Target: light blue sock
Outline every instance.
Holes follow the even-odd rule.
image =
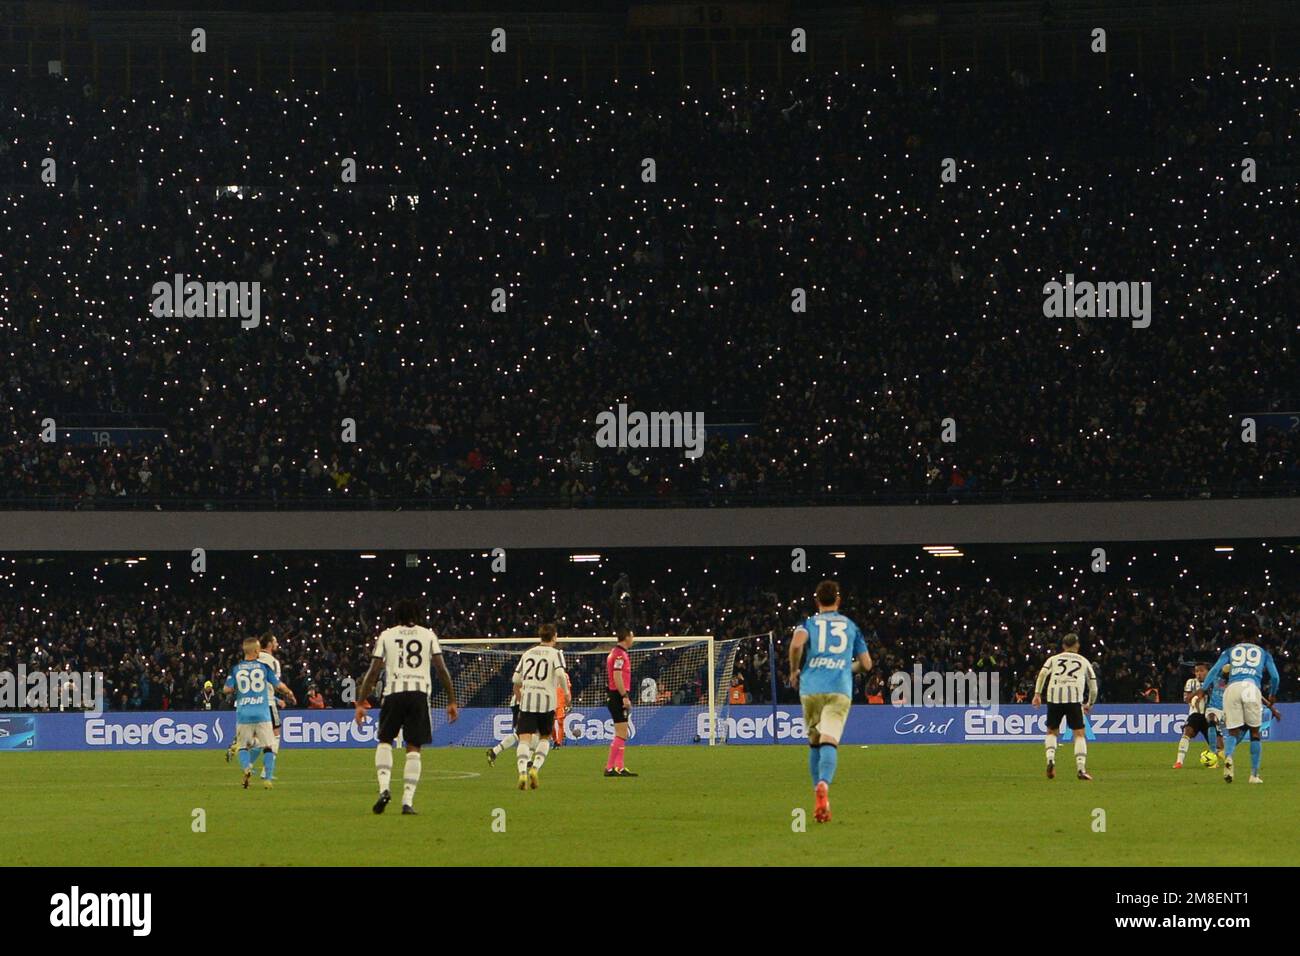
[[[240,765],[242,770],[247,771],[251,770],[252,760],[251,755],[249,750],[245,748],[240,750],[238,753]]]
[[[813,784],[815,788],[819,780],[819,773],[821,745],[810,745],[809,750],[809,769]]]
[[[837,766],[838,756],[838,749],[836,745],[825,744],[821,748],[820,768],[818,775],[819,780],[830,784],[833,780]]]
[[[267,780],[273,779],[276,760],[276,754],[272,751],[265,751],[263,755],[263,762]]]
[[[1225,758],[1230,758],[1232,757],[1239,739],[1235,734],[1225,734]]]
[[[1206,734],[1208,745],[1211,751],[1217,751],[1217,732],[1216,725],[1212,724],[1208,726]]]
[[[1258,777],[1262,758],[1262,740],[1251,739],[1250,744],[1251,763],[1253,775]]]

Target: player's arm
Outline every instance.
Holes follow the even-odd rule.
[[[851,668],[851,673],[865,673],[872,669],[873,663],[865,641],[860,632],[855,628],[854,652],[855,656]]]
[[[1214,683],[1221,675],[1222,669],[1230,663],[1228,651],[1224,651],[1209,672],[1194,696],[1198,698],[1207,695]]]
[[[449,721],[455,721],[458,717],[459,709],[452,680],[442,654],[438,653],[433,656],[432,661],[433,666],[437,673],[444,690],[447,694],[448,698],[447,712]]]
[[[223,694],[227,694],[230,695],[235,693],[235,683],[233,673],[232,673],[225,682],[223,686]]]
[[[1194,691],[1196,684],[1194,678],[1188,681],[1184,691],[1184,704],[1191,704],[1194,696]]]
[[[1051,666],[1055,656],[1048,658],[1040,670],[1035,683],[1034,694],[1032,700],[1032,705],[1037,706],[1041,704],[1041,696],[1050,675]]]
[[[281,681],[276,685],[275,690],[284,696],[287,701],[292,705],[297,706],[297,700],[291,689]]]
[[[1277,699],[1280,680],[1280,674],[1270,652],[1265,658],[1265,664],[1266,672],[1270,680],[1270,695],[1263,699],[1274,718],[1280,720],[1282,715],[1275,705]]]
[[[354,719],[359,726],[363,722],[366,710],[363,704],[369,697],[377,683],[384,666],[384,658],[376,656],[371,659],[370,665],[362,680],[355,702],[355,710]]]
[[[788,654],[788,658],[790,670],[790,686],[797,688],[802,664],[804,648],[809,638],[808,631],[801,626],[794,630]]]
[[[512,676],[512,685],[511,704],[514,705],[519,703],[521,697],[522,675],[522,662],[517,666]]]
[[[1098,698],[1099,683],[1096,674],[1095,670],[1089,662],[1087,668],[1085,695],[1084,703],[1082,709],[1084,713],[1088,713],[1096,703]]]

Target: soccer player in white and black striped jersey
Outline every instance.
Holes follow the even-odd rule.
[[[373,651],[371,664],[358,691],[355,719],[359,726],[364,722],[366,712],[363,705],[378,681],[381,672],[385,674],[385,691],[380,713],[375,763],[380,793],[372,812],[381,814],[390,799],[389,785],[393,763],[392,745],[399,731],[403,734],[406,753],[403,771],[403,815],[414,814],[413,800],[421,773],[421,747],[432,741],[430,698],[432,691],[431,669],[436,669],[441,683],[448,696],[447,715],[452,723],[458,718],[458,707],[453,684],[445,663],[437,637],[431,630],[418,624],[420,613],[415,601],[403,600],[395,608],[396,625],[380,633]]]
[[[1092,780],[1086,769],[1087,751],[1085,716],[1097,699],[1098,682],[1092,665],[1078,653],[1079,639],[1076,633],[1064,635],[1061,652],[1048,658],[1037,676],[1032,704],[1036,707],[1043,702],[1044,693],[1048,704],[1045,741],[1046,753],[1046,776],[1054,779],[1057,731],[1064,718],[1073,736],[1078,780]]]
[[[557,690],[572,691],[563,654],[556,644],[556,627],[547,623],[538,629],[538,643],[523,654],[512,678],[514,688],[512,700],[518,704],[519,710],[515,731],[518,736],[517,759],[519,789],[538,789],[539,773],[549,751],[557,700]]]

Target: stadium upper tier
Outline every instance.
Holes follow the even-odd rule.
[[[1293,494],[1300,488],[1300,410],[1297,144],[1300,98],[1293,79],[1260,70],[1158,84],[1116,78],[1104,89],[963,78],[938,89],[901,91],[847,78],[805,80],[788,89],[674,93],[532,84],[506,95],[443,82],[418,99],[347,93],[192,90],[188,82],[105,99],[63,79],[0,77],[0,507],[451,507],[679,505]],[[618,408],[704,416],[703,450],[609,446],[597,416]],[[1132,289],[1119,315],[1054,314],[1046,286],[1070,278]],[[169,297],[184,282],[235,284],[189,311]]]

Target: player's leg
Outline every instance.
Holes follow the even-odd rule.
[[[1086,767],[1087,757],[1086,722],[1081,703],[1063,705],[1065,709],[1065,718],[1073,739],[1073,747],[1076,763],[1076,775],[1079,780],[1091,780]]]
[[[1055,757],[1058,744],[1058,731],[1063,715],[1060,705],[1048,703],[1047,707],[1046,730],[1044,741],[1046,760],[1046,774],[1049,779],[1055,778]]]
[[[403,788],[402,815],[414,815],[413,802],[422,771],[421,747],[432,742],[432,725],[428,698],[421,693],[411,692],[411,696],[403,724],[403,735],[406,751],[403,770]]]
[[[546,713],[539,722],[539,730],[528,770],[530,787],[535,790],[540,786],[539,773],[549,752],[551,743],[550,737],[554,724],[554,713]]]
[[[1262,757],[1262,697],[1260,689],[1253,684],[1246,684],[1242,696],[1243,712],[1250,737],[1251,774],[1249,778],[1249,783],[1263,783],[1259,773]]]
[[[1248,685],[1244,682],[1230,683],[1224,692],[1223,701],[1224,719],[1227,730],[1227,738],[1225,742],[1224,771],[1225,782],[1232,783],[1235,774],[1234,755],[1235,749],[1245,732],[1247,723],[1243,695],[1244,688]]]
[[[273,699],[271,706],[271,718],[272,738],[268,747],[263,749],[262,754],[263,761],[262,778],[269,781],[274,780],[274,766],[278,759],[281,725],[278,701]]]
[[[271,722],[264,722],[255,725],[255,740],[254,761],[259,754],[263,759],[264,770],[263,771],[264,785],[265,789],[271,789],[275,763],[275,756],[272,746],[274,738]]]
[[[519,718],[519,705],[512,705],[511,710],[512,716],[511,733],[488,749],[487,758],[490,766],[494,766],[497,758],[506,750],[516,747],[518,743],[517,731]]]
[[[407,742],[405,749],[405,755],[403,771],[403,787],[402,814],[411,815],[415,813],[413,806],[414,797],[421,777],[422,767],[421,744]]]
[[[1188,717],[1184,730],[1179,738],[1176,759],[1173,769],[1182,769],[1189,747],[1197,732],[1197,724],[1194,719],[1199,715],[1193,714]]]
[[[519,790],[527,789],[529,785],[529,769],[532,758],[534,742],[537,735],[532,732],[532,723],[530,715],[525,714],[521,718],[521,725],[518,732],[519,741],[516,753],[518,774],[517,783]]]
[[[393,762],[393,745],[402,723],[402,716],[400,712],[401,698],[395,694],[386,698],[381,706],[378,731],[378,742],[374,757],[379,793],[379,797],[372,809],[374,813],[381,814],[391,798],[390,787]]]
[[[252,755],[248,749],[253,745],[253,723],[237,723],[235,727],[235,740],[234,747],[239,754],[239,773],[243,775],[243,789],[248,791],[248,782],[252,777]]]

